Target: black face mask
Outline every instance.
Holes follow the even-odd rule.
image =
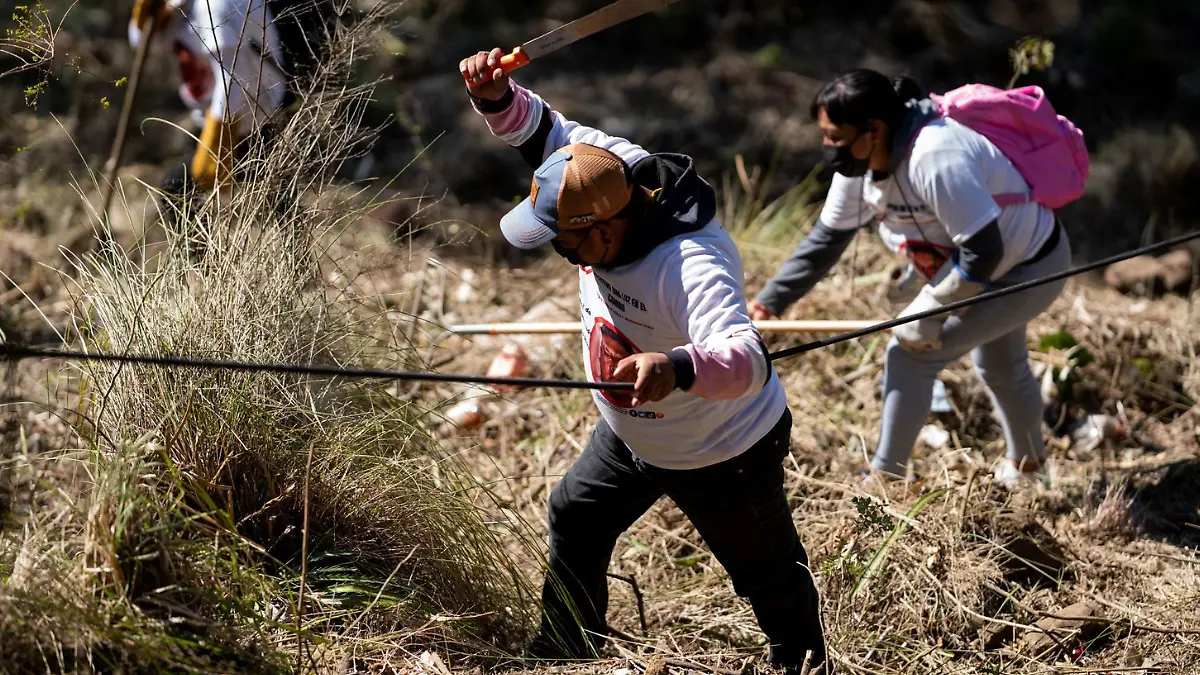
[[[558,241],[552,240],[551,244],[555,252],[572,265],[577,266],[581,265],[581,261],[578,255],[577,249],[569,249],[560,245]]]
[[[870,162],[870,157],[862,159],[854,157],[851,148],[865,132],[862,132],[848,143],[838,146],[822,145],[823,160],[836,172],[847,177],[861,177],[867,172]]]
[[[556,239],[551,239],[551,245],[554,251],[572,265],[577,266],[585,265],[579,256],[578,247],[574,248],[568,248],[564,246]],[[580,240],[580,247],[589,238],[593,229],[601,223],[592,223],[586,230],[585,229]],[[602,260],[607,257],[608,251],[607,246],[604,253],[600,258]]]

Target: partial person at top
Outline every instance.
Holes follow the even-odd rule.
[[[180,98],[191,109],[199,140],[191,160],[171,170],[162,186],[169,195],[179,196],[187,189],[209,190],[230,180],[237,156],[248,146],[247,141],[265,133],[269,122],[292,101],[298,81],[313,68],[324,52],[327,32],[337,18],[332,0],[137,0],[129,24],[129,41],[136,49],[154,20],[152,49],[170,53],[178,67]]]

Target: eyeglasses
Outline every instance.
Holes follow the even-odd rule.
[[[556,253],[574,265],[580,265],[584,263],[579,256],[579,250],[583,243],[587,241],[593,229],[602,223],[608,221],[596,221],[585,228],[570,231],[582,233],[577,244],[573,247],[564,246],[557,237],[550,242]],[[607,255],[607,249],[604,254]]]

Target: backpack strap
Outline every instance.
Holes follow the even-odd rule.
[[[993,198],[1001,208],[1028,203],[1031,201],[1031,195],[1026,193],[1003,193],[993,195]]]
[[[1031,193],[1003,193],[991,195],[997,204],[1002,208],[1029,203],[1032,199]],[[922,129],[929,124],[936,120],[948,118],[943,114],[939,114],[938,116],[931,118],[914,131],[905,148],[905,157],[910,159],[912,150],[916,143],[917,137]]]

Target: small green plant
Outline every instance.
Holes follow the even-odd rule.
[[[13,25],[5,29],[0,42],[0,54],[8,57],[17,63],[1,74],[0,78],[30,70],[43,70],[42,79],[24,90],[27,105],[36,108],[37,100],[46,90],[55,54],[55,37],[62,23],[55,25],[51,19],[49,10],[38,0],[31,5],[25,4],[15,6],[12,16]]]
[[[1063,329],[1042,337],[1039,341],[1039,351],[1046,353],[1061,352],[1065,364],[1061,366],[1052,366],[1045,376],[1051,379],[1061,401],[1068,402],[1074,399],[1074,386],[1079,380],[1079,370],[1095,362],[1095,357],[1085,348],[1066,330]]]
[[[920,512],[939,498],[947,491],[943,488],[924,494],[909,510],[906,514],[906,519],[897,527],[891,528],[890,532],[882,544],[867,564],[856,577],[856,582],[851,593],[855,597],[859,596],[869,585],[870,581],[878,574],[891,547],[906,530],[909,521],[915,519]]]
[[[860,496],[851,499],[858,512],[852,531],[853,536],[838,555],[826,560],[822,567],[823,574],[828,577],[839,578],[847,582],[861,578],[865,572],[873,553],[864,545],[863,540],[874,535],[882,535],[895,529],[895,520],[885,512],[883,503],[868,497]]]
[[[855,534],[865,534],[890,532],[896,526],[893,518],[887,515],[881,503],[867,497],[855,497],[851,500],[855,505],[859,515],[856,520],[854,530]]]
[[[853,539],[844,546],[838,555],[826,559],[821,568],[822,574],[826,578],[847,580],[857,578],[864,572],[870,553],[865,551],[857,539]]]
[[[1055,47],[1053,42],[1041,38],[1029,36],[1017,42],[1017,46],[1010,51],[1010,59],[1014,73],[1007,87],[1012,88],[1020,77],[1028,74],[1031,70],[1044,71],[1053,64]]]

